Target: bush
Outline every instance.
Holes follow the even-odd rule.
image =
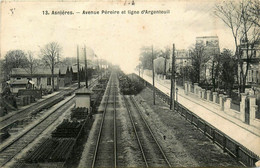
[[[132,79],[131,77],[131,79],[123,73],[121,72],[119,75],[119,83],[121,92],[125,95],[135,95],[141,92],[144,88],[144,87],[141,83],[140,84],[138,79]]]

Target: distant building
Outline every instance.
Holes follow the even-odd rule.
[[[200,45],[205,46],[206,50],[208,50],[210,53],[212,50],[213,49],[219,49],[219,41],[218,36],[202,36],[200,37],[196,37],[196,45]]]
[[[17,93],[19,89],[23,88],[24,90],[26,87],[26,85],[29,81],[34,84],[34,87],[40,89],[40,88],[45,89],[50,89],[52,88],[51,81],[52,83],[51,76],[51,70],[48,68],[37,68],[35,72],[32,74],[29,73],[29,72],[22,68],[13,68],[11,72],[10,79],[10,84],[11,90],[13,93]],[[60,69],[56,68],[54,70],[54,85],[55,89],[59,90],[59,70]]]
[[[183,67],[192,65],[191,64],[191,59],[190,54],[188,50],[183,49],[181,50],[176,50],[175,55],[175,56],[176,72],[179,73],[180,73],[180,72],[182,68]]]
[[[73,73],[69,67],[60,67],[59,70],[60,68],[59,75],[59,81],[60,79],[59,83],[59,86],[62,87],[72,84],[72,77]]]
[[[160,57],[155,59],[154,60],[154,69],[156,74],[165,74],[163,73],[167,70],[165,69],[166,63],[166,59],[162,57]]]
[[[78,79],[78,69],[77,64],[74,64],[71,68],[72,77],[72,81],[77,81]],[[84,67],[86,66],[83,64],[79,64],[79,70],[80,70]]]
[[[218,36],[202,36],[200,37],[196,37],[196,46],[202,46],[203,48],[204,54],[206,58],[207,56],[208,61],[203,65],[201,67],[200,79],[206,81],[210,82],[211,78],[211,75],[213,60],[215,56],[220,54],[219,41]]]
[[[249,49],[248,51],[250,59],[249,58],[248,74],[246,80],[246,85],[250,85],[251,87],[257,89],[259,93],[260,91],[260,41],[259,41],[253,45],[251,44],[249,44]],[[239,48],[242,53],[243,69],[245,74],[246,68],[246,64],[247,66],[246,60],[247,62],[247,56],[246,44],[245,42],[241,40],[241,44],[239,47]],[[238,73],[240,78],[240,67],[238,67],[239,73]]]

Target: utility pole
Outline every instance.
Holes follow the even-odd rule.
[[[138,65],[139,69],[139,84],[140,82],[140,77],[141,79],[140,74],[140,67],[141,65],[139,61],[139,67]]]
[[[99,73],[100,69],[99,64],[99,60],[97,56],[98,55],[94,55],[97,57],[97,69],[98,79],[99,81],[99,75],[100,77]]]
[[[140,65],[141,67],[140,62],[138,68],[139,66],[139,79],[140,77]]]
[[[155,87],[154,74],[155,76],[154,71],[154,62],[153,49],[153,44],[152,46],[152,68],[153,82],[153,103],[155,106]]]
[[[174,107],[175,91],[175,44],[173,44],[172,63],[172,68],[171,81],[171,85],[170,100],[170,109],[173,109],[174,111]]]
[[[77,72],[78,82],[78,88],[80,88],[80,76],[79,72],[80,74],[79,61],[79,47],[77,44],[77,66],[78,74]]]
[[[88,80],[87,67],[87,60],[86,51],[86,47],[84,44],[84,50],[85,64],[85,80],[86,88],[88,88]]]

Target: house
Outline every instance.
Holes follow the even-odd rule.
[[[176,50],[175,53],[175,57],[176,71],[177,73],[181,73],[182,67],[189,66],[191,65],[191,57],[189,51],[185,50],[186,49],[182,49],[180,50]]]
[[[213,63],[214,57],[215,57],[220,54],[220,52],[219,41],[218,36],[202,36],[200,37],[196,37],[196,46],[202,46],[203,48],[203,54],[205,58],[206,59],[207,59],[206,63],[201,66],[200,77],[201,80],[210,81],[211,79],[211,74]]]
[[[154,60],[154,70],[156,74],[164,74],[165,71],[166,73],[165,65],[166,67],[166,59],[162,57],[160,57],[155,59]]]
[[[249,60],[248,73],[246,79],[246,85],[251,86],[251,88],[252,88],[259,93],[260,93],[260,41],[259,41],[254,44],[249,44],[248,52]],[[247,60],[247,51],[246,42],[243,40],[241,40],[241,44],[239,47],[241,53],[242,53],[243,68],[244,74],[246,70]],[[241,72],[239,65],[238,66],[238,74],[240,78],[240,70]]]
[[[19,80],[14,80],[9,82],[10,88],[10,90],[11,92],[16,94],[21,89],[25,89],[29,87],[27,86],[31,83],[29,83],[29,79],[23,79],[25,78],[21,79],[19,77]]]
[[[60,67],[59,70],[60,70],[59,73],[59,85],[60,87],[64,87],[70,85],[72,82],[72,73],[73,73],[69,67]]]
[[[44,68],[38,67],[33,74],[30,74],[29,72],[22,68],[13,68],[11,72],[10,79],[10,84],[11,88],[17,87],[20,88],[24,88],[25,84],[26,82],[27,84],[29,80],[32,83],[34,83],[34,87],[40,89],[50,89],[52,88],[51,81],[52,83],[51,76],[52,76],[51,71],[49,68]],[[54,88],[58,90],[59,88],[59,70],[60,69],[56,68],[54,70]],[[14,89],[15,92],[20,89]]]
[[[77,64],[75,64],[71,67],[72,77],[72,81],[77,81],[78,79],[78,69]],[[85,68],[85,65],[83,64],[79,64],[80,71],[84,66]]]

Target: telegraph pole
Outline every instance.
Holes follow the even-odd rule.
[[[77,75],[78,79],[78,88],[80,88],[80,76],[79,72],[80,74],[79,63],[79,48],[77,44],[77,67],[78,71]]]
[[[172,67],[171,82],[171,86],[170,101],[170,109],[173,109],[174,111],[174,106],[175,90],[175,44],[173,44],[172,63]]]
[[[139,62],[139,79],[140,77],[140,66],[141,66]]]
[[[138,65],[139,69],[139,84],[140,82],[140,77],[141,79],[140,74],[140,67],[141,65],[139,61],[139,67]]]
[[[86,88],[88,88],[88,80],[87,67],[87,60],[86,51],[86,47],[84,44],[84,50],[85,64],[85,80]]]
[[[153,82],[153,103],[155,106],[155,87],[154,74],[155,76],[154,71],[154,62],[153,49],[153,45],[152,47],[152,68]]]
[[[94,55],[97,57],[97,69],[98,79],[99,81],[99,75],[100,77],[99,72],[100,71],[99,64],[99,60],[97,56],[98,55]]]

